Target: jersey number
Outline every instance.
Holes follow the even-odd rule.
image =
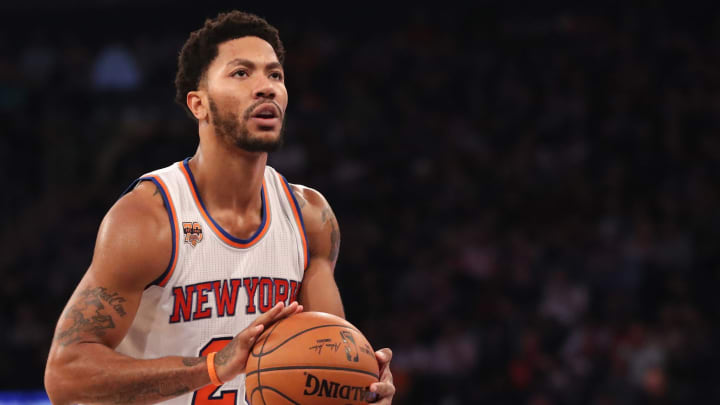
[[[218,396],[216,393],[221,387],[210,384],[194,392],[192,404],[203,405],[235,405],[238,393],[237,390],[222,390]],[[233,339],[230,337],[222,337],[220,338],[214,338],[202,349],[200,351],[199,356],[205,356],[212,352],[218,352],[228,344]]]

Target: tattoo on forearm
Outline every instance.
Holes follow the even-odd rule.
[[[182,360],[183,364],[188,367],[191,367],[201,363],[205,361],[205,357],[184,357]]]
[[[226,346],[226,347],[221,350],[217,353],[215,357],[215,361],[217,365],[223,365],[227,363],[230,359],[234,357],[237,350],[238,343],[237,339],[232,339]]]
[[[139,381],[127,387],[112,397],[112,401],[116,404],[131,404],[140,401],[149,397],[159,397],[163,398],[179,396],[191,391],[189,387],[182,385],[175,381],[169,382],[159,382]]]
[[[194,389],[184,380],[186,377],[186,371],[179,369],[168,374],[154,378],[149,375],[144,375],[140,374],[136,375],[136,380],[109,386],[105,391],[97,393],[90,402],[96,402],[120,404],[135,404],[141,402],[156,402],[159,400],[164,400],[191,392]],[[189,357],[182,359],[184,364],[200,362],[204,361],[205,357]]]
[[[107,289],[103,287],[96,287],[80,292],[78,301],[69,308],[64,315],[64,318],[71,321],[70,326],[63,330],[58,332],[55,339],[64,346],[81,340],[83,334],[89,333],[96,336],[104,336],[106,329],[113,329],[115,326],[112,316],[106,313],[107,311],[103,302],[107,303],[121,318],[127,314],[122,304],[127,300],[116,293],[109,293]]]
[[[330,207],[326,207],[322,212],[322,221],[323,225],[329,222],[331,227],[330,240],[331,238],[331,248],[329,258],[334,265],[337,260],[339,254],[340,240],[340,233],[336,218],[333,212]]]

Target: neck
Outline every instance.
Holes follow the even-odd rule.
[[[189,164],[196,181],[198,190],[208,210],[222,210],[229,209],[239,214],[256,212],[260,212],[262,204],[260,194],[268,154],[264,152],[249,152],[224,143],[213,133],[208,134],[201,134],[199,147]]]

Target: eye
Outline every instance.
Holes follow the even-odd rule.
[[[248,75],[248,73],[246,70],[242,70],[242,69],[233,73],[232,76],[245,77],[249,76]]]
[[[272,72],[270,75],[270,77],[276,80],[278,80],[282,81],[283,79],[283,75],[281,72],[277,71],[276,72]]]

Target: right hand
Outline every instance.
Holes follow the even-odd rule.
[[[219,379],[223,382],[229,381],[239,374],[244,372],[249,354],[257,338],[263,331],[276,322],[286,317],[302,311],[304,308],[295,301],[285,308],[284,302],[277,303],[272,309],[258,317],[253,323],[241,332],[221,350],[217,353],[214,360],[216,372]]]

